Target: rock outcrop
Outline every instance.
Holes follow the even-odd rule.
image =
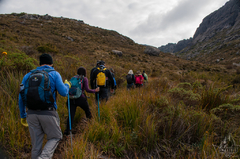
[[[197,60],[204,62],[211,57],[215,60],[209,60],[206,62],[215,62],[216,58],[220,58],[227,57],[227,55],[221,54],[225,50],[228,48],[232,49],[231,55],[235,54],[240,47],[237,42],[240,38],[240,0],[229,0],[226,4],[203,19],[202,23],[200,24],[192,38],[186,40],[182,40],[175,44],[170,43],[169,45],[159,47],[160,51],[167,52],[176,53],[176,55],[184,58],[190,60],[190,59]],[[220,56],[213,58],[213,54]],[[228,59],[230,58],[225,58]]]
[[[158,48],[150,46],[147,46],[145,50],[144,49],[144,53],[149,55],[152,56],[159,56],[160,52],[160,50]]]

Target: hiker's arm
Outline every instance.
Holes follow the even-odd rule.
[[[89,89],[88,83],[88,79],[85,77],[84,76],[83,87],[85,88],[86,92],[91,93],[96,93],[95,89]]]
[[[135,84],[135,77],[136,76],[132,75],[132,79],[134,80],[132,80]]]
[[[93,90],[95,88],[94,81],[94,69],[92,69],[90,75],[90,85]]]
[[[69,89],[69,85],[68,84],[64,84],[61,76],[57,71],[55,74],[56,84],[56,88],[60,95],[63,96],[67,96]]]
[[[19,92],[19,101],[18,105],[19,103],[20,117],[22,118],[26,118],[26,110],[24,104],[23,106],[23,102],[20,94]]]
[[[22,98],[19,92],[19,100],[18,101],[20,113],[20,117],[22,118],[26,118],[26,114],[27,116],[25,105],[24,106]],[[27,85],[25,84],[27,79],[28,79],[28,78],[30,74],[31,73],[29,73],[25,75],[22,81],[23,85],[24,83],[24,87]]]

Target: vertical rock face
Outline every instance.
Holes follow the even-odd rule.
[[[202,56],[200,52],[204,52],[205,55],[225,47],[225,45],[229,45],[229,42],[240,39],[240,0],[229,0],[225,5],[204,18],[202,22],[197,29],[193,37],[189,39],[180,41],[176,44],[167,44],[169,45],[159,47],[160,50],[164,52],[170,52],[185,56],[184,58],[194,58],[197,56]]]
[[[228,2],[222,7],[216,11],[205,17],[200,25],[197,29],[193,37],[193,44],[195,44],[197,42],[201,42],[208,39],[212,37],[219,32],[234,26],[237,25],[239,26],[236,28],[239,28],[240,12],[240,1],[238,0],[231,0]]]

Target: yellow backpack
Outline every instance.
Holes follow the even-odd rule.
[[[106,68],[98,68],[100,67],[97,68],[99,71],[98,75],[97,73],[96,82],[97,86],[106,86],[106,77],[105,72]]]

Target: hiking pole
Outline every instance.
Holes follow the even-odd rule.
[[[69,119],[69,128],[71,140],[71,145],[72,155],[73,153],[73,149],[72,142],[72,138],[71,125],[71,117],[70,108],[70,104],[69,93],[68,95],[68,105]]]
[[[100,112],[99,99],[99,91],[97,94],[98,106],[98,112],[99,122],[100,120]]]

